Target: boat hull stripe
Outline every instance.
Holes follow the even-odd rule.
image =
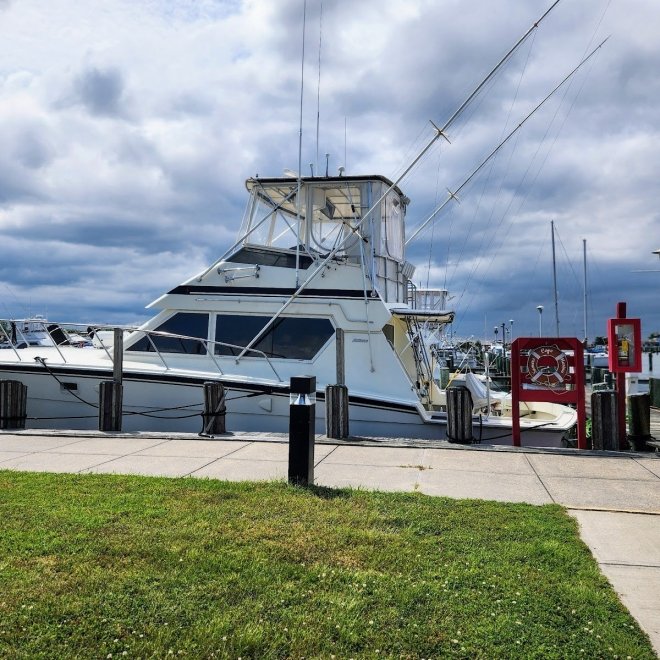
[[[266,287],[234,287],[212,286],[182,285],[176,287],[167,293],[171,294],[190,295],[210,294],[233,295],[270,296],[284,296],[288,297],[294,294],[298,289],[294,288]],[[299,295],[303,297],[338,298],[348,298],[357,299],[364,298],[365,294],[364,290],[340,289],[304,289]],[[367,290],[367,296],[370,297],[372,292]]]

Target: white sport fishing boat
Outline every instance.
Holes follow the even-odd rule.
[[[123,430],[132,431],[200,432],[204,381],[221,381],[227,389],[227,428],[231,430],[287,431],[290,377],[309,373],[317,378],[317,432],[324,432],[324,386],[336,383],[336,330],[344,331],[345,379],[350,398],[350,430],[352,435],[444,439],[446,435],[446,394],[433,379],[433,365],[421,335],[424,327],[452,322],[453,312],[442,309],[417,308],[412,265],[405,260],[404,239],[407,199],[400,189],[382,175],[292,178],[252,178],[247,181],[249,199],[237,243],[216,263],[151,303],[157,315],[134,332],[125,332],[123,362],[124,404]],[[96,428],[99,382],[113,378],[112,351],[100,341],[101,348],[84,350],[57,344],[1,351],[0,376],[27,384],[29,428]],[[558,445],[576,421],[575,411],[569,407],[531,403],[521,419],[524,445]],[[484,441],[510,442],[511,410],[502,399],[494,396],[487,403],[475,395],[475,438]]]

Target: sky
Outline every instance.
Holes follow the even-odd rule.
[[[214,262],[236,238],[247,198],[244,183],[249,176],[281,176],[285,169],[297,170],[302,89],[302,172],[328,171],[397,177],[434,134],[431,122],[442,126],[498,61],[552,4],[552,0],[315,0],[147,0],[108,0],[82,3],[76,0],[0,0],[0,318],[41,314],[59,322],[134,324],[150,317],[146,304]],[[452,331],[458,336],[492,339],[495,327],[513,320],[513,335],[554,334],[556,325],[552,264],[551,220],[554,224],[560,335],[584,338],[583,250],[586,244],[587,336],[603,335],[618,301],[627,301],[629,317],[641,317],[643,335],[660,331],[660,259],[651,252],[660,249],[660,4],[655,0],[561,0],[496,77],[464,112],[399,186],[411,200],[406,218],[408,235],[463,182],[549,92],[593,49],[610,37],[591,59],[533,115],[407,249],[418,286],[447,287],[456,316]]]

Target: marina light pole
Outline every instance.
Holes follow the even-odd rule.
[[[543,305],[538,305],[537,308],[536,308],[539,314],[539,337],[543,337],[542,322],[542,317],[543,309],[544,309]]]

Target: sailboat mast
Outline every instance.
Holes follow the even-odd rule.
[[[588,322],[587,299],[587,250],[586,246],[587,242],[586,239],[583,239],[583,331],[584,343],[586,347],[588,338],[587,329]]]
[[[556,256],[555,247],[555,238],[554,221],[551,221],[552,254],[553,278],[554,301],[555,311],[556,335],[558,338],[560,334],[559,329],[558,293],[557,290]]]

